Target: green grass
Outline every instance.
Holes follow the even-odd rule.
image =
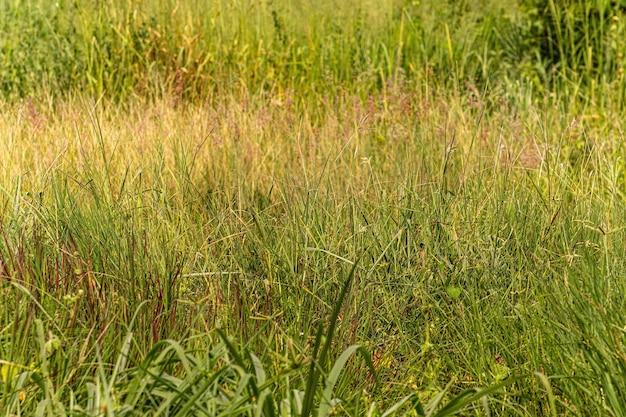
[[[550,415],[626,415],[624,280],[625,232],[622,45],[610,43],[622,35],[622,8],[595,2],[382,2],[322,2],[315,9],[307,2],[114,2],[45,3],[32,0],[0,4],[1,101],[0,106],[0,346],[0,412],[2,416],[229,416]]]
[[[154,99],[166,96],[178,101],[211,99],[233,91],[268,92],[278,95],[286,94],[306,102],[347,89],[366,99],[367,93],[387,85],[397,86],[407,80],[462,91],[468,82],[505,90],[516,96],[520,83],[543,95],[558,90],[561,96],[601,103],[603,108],[622,108],[624,55],[624,8],[619,1],[547,0],[466,0],[459,2],[386,0],[382,2],[368,0],[328,1],[254,1],[248,0],[200,2],[178,1],[135,1],[101,0],[44,2],[40,0],[10,0],[0,6],[4,18],[0,23],[0,91],[5,98],[63,96],[77,90],[123,103],[130,98]]]

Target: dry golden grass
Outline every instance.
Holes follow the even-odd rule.
[[[3,105],[0,111],[0,153],[5,157],[0,161],[2,186],[9,187],[20,176],[25,188],[34,190],[44,185],[46,176],[57,169],[79,175],[88,166],[108,176],[112,188],[119,187],[123,180],[141,175],[145,182],[165,177],[173,188],[181,187],[182,175],[196,184],[203,182],[214,187],[237,185],[267,191],[275,181],[291,181],[303,187],[311,187],[319,175],[326,171],[330,179],[323,186],[357,193],[395,181],[401,182],[405,175],[417,176],[424,183],[436,180],[432,173],[443,170],[444,160],[454,182],[462,183],[467,176],[486,169],[541,169],[547,147],[557,145],[562,135],[559,130],[560,122],[551,125],[550,135],[542,137],[545,122],[531,114],[520,122],[520,112],[499,104],[482,102],[480,97],[448,96],[396,88],[364,99],[351,95],[323,98],[316,103],[305,104],[286,94],[253,96],[243,93],[200,105],[176,106],[167,100],[147,104],[137,101],[124,107],[77,98],[52,104],[30,101]]]

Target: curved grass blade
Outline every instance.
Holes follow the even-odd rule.
[[[396,412],[405,404],[409,401],[414,399],[416,397],[413,393],[406,396],[391,407],[384,412],[381,416],[382,417],[388,417],[392,415]],[[419,415],[423,415],[423,411],[421,414],[418,411],[422,409],[420,408],[417,410]]]
[[[528,377],[528,375],[522,375],[509,378],[501,382],[482,389],[472,389],[464,391],[453,399],[434,415],[432,417],[445,417],[453,415],[462,410],[467,406],[476,401],[488,395],[498,391],[502,388]],[[442,392],[443,393],[447,392],[447,388]],[[431,413],[426,414],[431,416]]]
[[[326,417],[330,413],[331,407],[331,398],[336,384],[343,368],[354,352],[360,348],[359,344],[351,346],[342,353],[336,361],[327,378],[320,405],[317,412],[318,417]]]
[[[546,390],[548,396],[548,400],[551,410],[551,417],[557,417],[555,402],[555,398],[548,379],[543,373],[538,372],[534,372],[534,375],[537,376],[540,381]],[[623,415],[622,413],[617,415]]]

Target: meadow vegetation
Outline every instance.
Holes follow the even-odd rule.
[[[2,416],[391,416],[499,415],[504,416],[626,416],[626,238],[624,104],[625,5],[607,0],[321,1],[250,0],[198,2],[187,0],[105,0],[71,1],[11,0],[0,3],[0,411]]]

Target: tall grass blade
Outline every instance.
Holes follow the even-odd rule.
[[[328,355],[334,334],[339,314],[349,290],[354,275],[359,262],[357,259],[354,263],[347,278],[344,283],[340,294],[334,305],[333,311],[329,321],[324,343],[318,356],[318,350],[322,342],[323,327],[323,323],[319,324],[317,335],[313,351],[313,355],[309,371],[302,408],[301,417],[309,417],[312,413],[318,382],[323,371],[324,371]]]

